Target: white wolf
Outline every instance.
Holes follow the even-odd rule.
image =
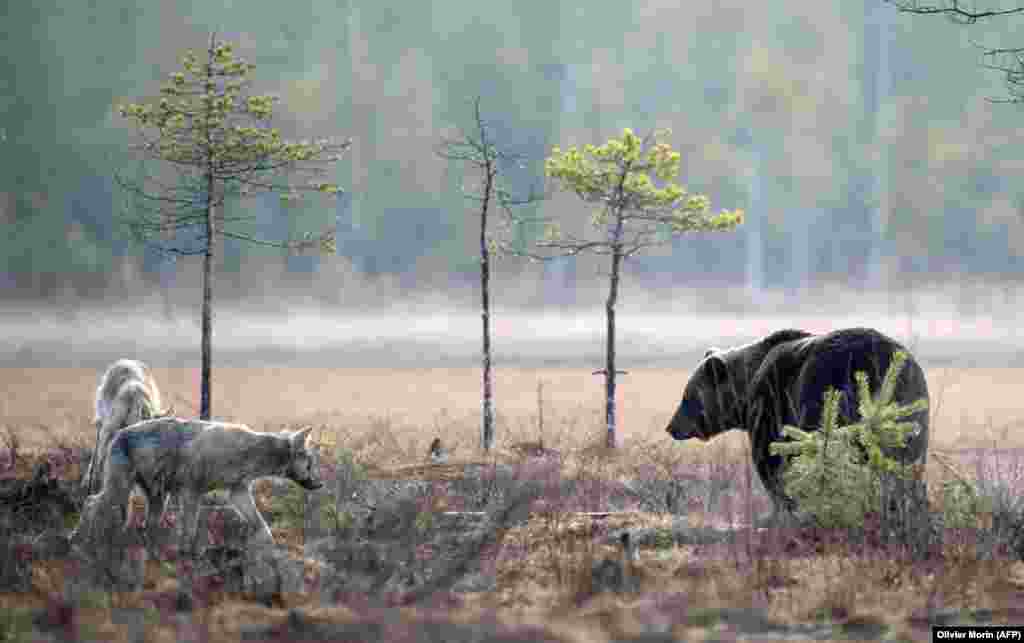
[[[310,490],[322,487],[318,449],[308,447],[307,440],[311,426],[296,432],[267,433],[254,431],[244,425],[173,418],[159,418],[138,423],[119,432],[110,443],[102,490],[87,500],[79,525],[71,536],[74,541],[84,525],[91,530],[97,518],[104,521],[119,520],[122,527],[127,519],[127,503],[133,486],[139,484],[147,498],[148,514],[147,525],[151,532],[158,524],[166,495],[173,492],[180,500],[181,510],[178,522],[181,547],[191,550],[195,543],[200,496],[215,489],[228,489],[232,503],[247,523],[257,527],[263,540],[273,543],[271,532],[255,505],[250,486],[255,479],[273,476],[287,478]]]
[[[140,361],[121,359],[110,366],[103,375],[96,391],[94,424],[97,434],[95,447],[85,479],[88,493],[93,493],[95,484],[102,481],[106,454],[111,440],[123,428],[144,420],[165,415],[159,389],[147,365]]]

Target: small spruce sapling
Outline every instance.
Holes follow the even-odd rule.
[[[783,472],[783,483],[786,493],[795,500],[800,508],[810,514],[823,527],[851,526],[863,520],[871,488],[870,474],[853,445],[854,437],[850,427],[837,427],[840,392],[830,389],[825,394],[823,421],[820,431],[805,431],[792,426],[785,426],[782,433],[793,442],[775,442],[770,449],[774,455],[794,456]]]
[[[843,393],[830,388],[825,394],[821,431],[805,431],[793,426],[783,426],[783,435],[791,441],[774,442],[771,446],[772,454],[792,457],[782,475],[785,492],[822,527],[852,527],[861,525],[867,512],[879,508],[880,487],[883,476],[908,476],[910,468],[885,455],[883,449],[903,448],[907,435],[917,430],[917,423],[899,421],[928,408],[928,402],[923,398],[905,406],[893,402],[898,377],[908,356],[903,351],[896,353],[883,381],[878,397],[871,396],[867,375],[861,371],[855,374],[858,390],[860,422],[839,427],[839,406]]]

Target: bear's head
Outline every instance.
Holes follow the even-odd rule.
[[[736,351],[723,351],[712,347],[707,351],[686,385],[681,403],[666,430],[676,441],[696,438],[706,441],[721,433],[740,426],[739,404],[742,393],[738,390],[729,366],[730,361],[735,361],[736,356],[730,354]]]

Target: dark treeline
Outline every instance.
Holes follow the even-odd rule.
[[[470,126],[471,99],[478,94],[500,145],[537,160],[524,169],[507,168],[517,189],[539,187],[543,156],[553,144],[600,143],[627,126],[639,131],[668,126],[684,156],[684,181],[691,190],[711,195],[714,208],[746,208],[749,222],[733,235],[690,235],[665,252],[637,259],[627,269],[650,285],[722,284],[792,289],[833,280],[870,288],[895,288],[956,273],[982,279],[1017,280],[1024,241],[1017,176],[1024,163],[1017,138],[1019,110],[983,101],[1002,92],[1000,76],[979,70],[967,38],[1012,40],[1008,23],[980,26],[968,35],[956,26],[900,14],[880,0],[781,2],[624,3],[601,5],[575,0],[557,3],[315,2],[305,11],[286,6],[259,12],[230,11],[227,3],[48,2],[11,3],[0,45],[0,213],[7,233],[0,238],[0,278],[5,300],[46,298],[70,290],[86,300],[131,284],[166,288],[180,279],[181,266],[130,243],[113,218],[125,199],[110,179],[114,168],[133,168],[125,149],[132,132],[114,110],[115,103],[153,96],[185,48],[199,48],[216,28],[256,65],[254,91],[279,93],[281,126],[292,136],[342,135],[354,138],[353,153],[340,163],[336,180],[347,192],[330,212],[316,199],[305,205],[300,227],[312,231],[335,219],[339,254],[362,277],[388,275],[413,288],[439,273],[469,284],[476,269],[473,220],[459,193],[460,171],[433,157],[433,145],[452,128]],[[263,284],[247,282],[245,268],[252,259],[277,261],[296,283],[316,278],[325,259],[243,247],[229,240],[220,256],[225,296],[238,296]],[[232,204],[256,214],[263,234],[282,239],[296,232],[270,214],[282,205],[271,196]],[[582,268],[564,260],[543,271],[556,298]],[[561,196],[542,206],[571,225],[583,206]],[[498,271],[524,271],[523,263],[508,260]]]

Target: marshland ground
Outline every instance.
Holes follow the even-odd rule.
[[[950,538],[939,561],[911,563],[892,552],[857,549],[837,542],[824,546],[746,539],[745,544],[643,548],[639,568],[643,578],[641,594],[588,596],[585,591],[591,561],[614,550],[588,539],[590,520],[537,513],[528,523],[512,530],[503,542],[510,554],[496,556],[497,591],[465,596],[446,617],[468,620],[496,608],[499,620],[542,623],[563,640],[611,640],[644,630],[651,620],[677,614],[670,631],[683,637],[707,630],[707,617],[679,617],[682,604],[691,615],[715,607],[756,607],[783,623],[871,621],[886,625],[893,636],[918,639],[928,637],[927,613],[940,608],[989,609],[997,622],[1024,623],[1024,563],[1005,556],[987,560],[971,547],[969,533]],[[612,454],[599,447],[603,438],[603,385],[590,369],[499,368],[494,372],[498,446],[491,458],[515,461],[515,444],[538,441],[562,454],[561,475],[626,480],[642,475],[690,474],[722,480],[727,502],[691,504],[685,511],[689,524],[743,528],[748,514],[768,508],[750,467],[745,435],[732,432],[705,444],[676,443],[663,431],[689,375],[685,370],[632,368],[619,382],[620,449]],[[478,451],[480,372],[479,368],[359,369],[219,367],[214,370],[212,398],[215,418],[243,422],[259,431],[310,425],[371,470],[423,463],[431,439],[440,437],[457,461],[487,460]],[[987,477],[1024,494],[1024,405],[1020,401],[1024,370],[1011,368],[926,368],[932,401],[932,453],[927,472],[932,491],[951,475],[947,462],[971,479]],[[20,458],[13,473],[25,476],[30,463],[56,444],[92,446],[91,412],[98,371],[91,368],[1,369],[3,430],[17,435]],[[225,596],[200,611],[214,640],[237,640],[239,623],[279,622],[285,613]],[[181,416],[195,416],[199,369],[153,367],[165,401]],[[35,565],[31,594],[0,594],[0,607],[42,606],[61,589],[63,568],[43,562]],[[111,607],[145,607],[143,593],[117,595],[79,616],[97,631],[122,636],[110,620]],[[601,528],[667,525],[668,515],[635,510],[604,519]],[[312,596],[289,596],[287,607],[307,607],[312,618],[343,619],[353,616],[346,607],[320,607]],[[302,528],[279,521],[272,526],[276,539],[300,549]],[[177,581],[155,563],[147,572],[147,590],[172,587]],[[153,626],[153,640],[176,640],[172,625]],[[270,495],[257,492],[258,502],[266,513]],[[60,475],[72,478],[79,473],[69,468]]]

